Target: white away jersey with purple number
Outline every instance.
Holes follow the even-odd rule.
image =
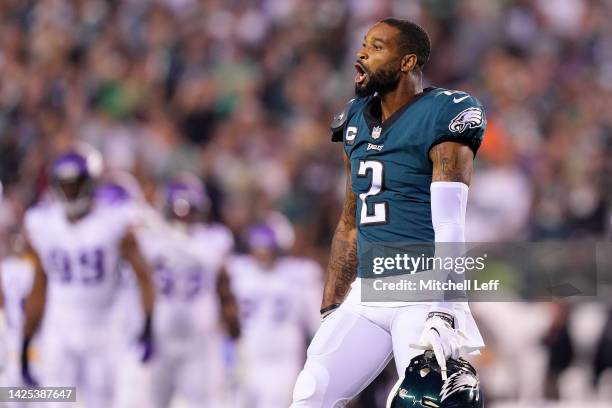
[[[49,321],[70,323],[77,322],[95,324],[108,317],[110,309],[114,302],[119,278],[120,244],[133,220],[133,212],[122,207],[97,203],[89,214],[74,223],[68,221],[60,204],[55,201],[39,205],[28,210],[25,217],[25,228],[31,244],[40,258],[47,280],[47,298],[45,319]]]
[[[219,324],[218,300],[216,293],[216,282],[219,271],[226,257],[233,247],[233,237],[227,228],[219,224],[194,226],[189,231],[169,226],[165,228],[144,229],[138,232],[139,242],[151,266],[157,290],[157,297],[154,326],[158,335],[164,338],[186,339],[204,335]]]

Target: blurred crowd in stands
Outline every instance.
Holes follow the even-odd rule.
[[[0,222],[3,227],[18,220],[23,206],[34,202],[45,186],[45,166],[51,157],[78,137],[102,149],[108,169],[125,169],[137,175],[151,199],[154,184],[183,169],[204,176],[215,196],[215,215],[236,231],[271,206],[284,212],[298,229],[298,251],[325,258],[343,192],[340,148],[328,142],[330,117],[352,96],[353,60],[367,26],[389,14],[419,21],[429,32],[433,45],[432,58],[425,71],[426,83],[476,94],[486,107],[489,126],[478,160],[470,201],[468,239],[486,241],[601,236],[606,231],[612,163],[612,37],[610,1],[564,0],[520,1],[329,1],[265,0],[243,1],[151,0],[57,0],[39,1],[3,0],[0,12],[0,173],[8,202],[3,208]]]
[[[329,120],[353,95],[353,62],[365,31],[373,22],[388,16],[412,19],[424,25],[432,40],[432,57],[425,69],[425,84],[470,92],[483,102],[489,123],[472,182],[467,220],[467,240],[480,241],[604,238],[609,234],[612,177],[612,0],[603,0],[160,0],[1,0],[0,5],[0,179],[5,189],[0,211],[0,239],[19,226],[24,209],[37,200],[47,186],[46,168],[52,158],[79,138],[102,150],[108,170],[128,170],[141,182],[146,198],[155,204],[155,186],[183,170],[202,176],[214,201],[211,217],[226,224],[239,237],[244,229],[274,209],[286,215],[296,229],[295,254],[312,257],[325,265],[344,192],[344,174],[341,147],[329,142]]]

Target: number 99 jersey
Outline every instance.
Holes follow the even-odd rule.
[[[466,144],[476,154],[483,138],[486,122],[482,105],[467,93],[431,87],[426,89],[384,121],[380,123],[380,101],[377,96],[354,99],[332,123],[333,141],[343,142],[345,151],[350,161],[352,189],[357,196],[356,222],[358,229],[357,243],[359,256],[367,243],[393,242],[398,243],[434,243],[434,232],[431,219],[430,194],[433,166],[429,156],[430,149],[437,144],[448,141]],[[371,277],[372,272],[359,264],[359,277]]]
[[[132,222],[133,213],[126,208],[99,203],[94,206],[91,212],[75,223],[69,223],[60,204],[56,202],[40,204],[28,210],[25,217],[25,227],[30,243],[40,258],[47,280],[47,297],[45,319],[57,324],[62,322],[71,323],[94,323],[98,325],[110,315],[109,311],[115,300],[119,278],[120,244]]]

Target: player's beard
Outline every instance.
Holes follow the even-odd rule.
[[[396,89],[399,83],[400,77],[400,60],[396,61],[393,61],[373,72],[367,72],[368,77],[365,85],[355,84],[355,95],[358,97],[366,97],[372,95],[377,92],[380,96]]]

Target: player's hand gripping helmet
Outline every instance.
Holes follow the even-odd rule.
[[[406,369],[404,378],[399,380],[391,391],[387,403],[387,408],[421,407],[436,408],[482,408],[484,405],[478,376],[473,366],[463,359],[448,359],[447,364],[448,379],[443,381],[441,375],[440,368],[432,351],[426,351],[425,353],[413,358]]]
[[[71,218],[80,216],[86,213],[90,208],[93,202],[95,195],[96,185],[102,171],[102,156],[98,151],[87,145],[80,145],[75,148],[61,155],[53,162],[50,172],[50,179],[51,185],[56,195],[64,207],[67,216]]]

